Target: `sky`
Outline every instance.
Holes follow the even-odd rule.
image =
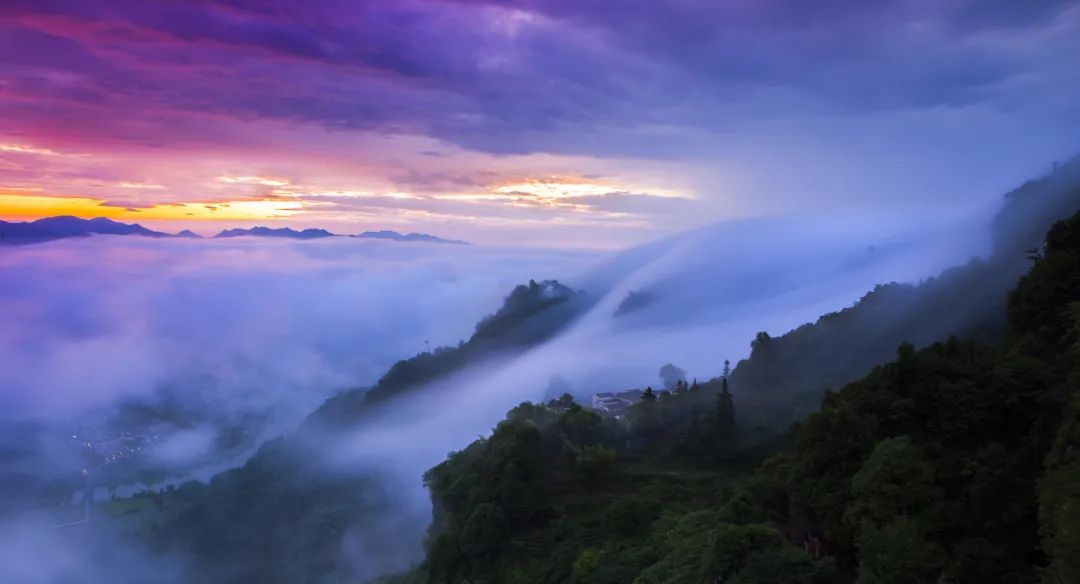
[[[321,227],[345,234],[374,229],[426,232],[485,244],[619,248],[715,222],[855,210],[874,220],[921,212],[964,213],[998,201],[1001,194],[1080,151],[1080,3],[1054,0],[829,0],[810,4],[799,0],[546,0],[251,1],[7,0],[0,5],[0,219],[24,220],[53,215],[105,216],[166,230],[188,228],[204,234],[244,225]]]

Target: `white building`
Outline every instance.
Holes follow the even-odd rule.
[[[619,415],[625,412],[627,408],[641,401],[644,390],[631,390],[622,392],[604,392],[593,394],[592,399],[592,408],[598,412],[614,415]]]

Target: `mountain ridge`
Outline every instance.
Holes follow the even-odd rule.
[[[310,228],[298,231],[288,227],[280,228],[273,228],[262,226],[256,226],[251,228],[235,228],[225,229],[212,237],[216,239],[247,236],[266,237],[274,237],[298,239],[314,239],[338,236],[324,229]]]
[[[443,238],[424,233],[412,232],[405,234],[396,231],[388,230],[380,230],[378,231],[367,231],[350,237],[376,239],[384,239],[407,242],[421,242],[451,244],[465,245],[469,245],[468,241]]]
[[[121,223],[104,217],[88,219],[65,215],[43,218],[28,222],[14,222],[0,221],[0,245],[11,245],[41,243],[54,240],[95,235],[133,235],[158,238],[173,237],[173,235],[148,229],[138,224]]]
[[[84,218],[67,215],[62,215],[21,222],[0,221],[0,245],[25,245],[95,235],[114,235],[165,238],[204,239],[204,237],[187,228],[175,234],[149,229],[137,223],[124,223],[104,217]],[[470,245],[466,241],[442,238],[431,234],[415,232],[405,234],[390,230],[368,231],[353,235],[337,234],[321,228],[310,228],[298,230],[289,227],[277,228],[256,226],[249,228],[226,228],[208,239],[224,239],[243,236],[282,238],[305,240],[340,237],[387,240],[391,241],[463,245]]]

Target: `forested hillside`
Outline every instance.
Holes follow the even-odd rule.
[[[731,378],[737,402],[768,405],[793,415],[789,420],[796,421],[816,407],[824,389],[837,388],[868,373],[871,368],[890,359],[899,343],[908,342],[919,348],[950,336],[992,343],[1000,342],[1006,326],[1005,311],[1006,294],[1030,266],[1030,258],[1053,222],[1080,210],[1080,160],[1073,160],[1043,178],[1029,182],[1006,195],[1005,204],[992,223],[992,252],[987,259],[976,259],[917,284],[888,284],[878,286],[853,305],[776,337],[762,332],[751,342],[751,356],[735,365]]]
[[[893,360],[823,399],[820,411],[792,429],[787,446],[752,471],[741,471],[738,453],[754,440],[752,432],[731,420],[725,380],[641,400],[622,424],[601,418],[566,399],[539,406],[522,403],[486,438],[478,440],[425,475],[435,507],[425,563],[401,582],[756,583],[870,582],[1075,582],[1080,580],[1080,541],[1076,529],[1080,499],[1080,415],[1080,213],[1052,227],[1043,247],[1031,255],[1031,269],[1008,296],[1003,341],[995,343],[946,339],[919,350],[901,343]],[[690,409],[691,418],[661,415],[666,401],[668,410]]]

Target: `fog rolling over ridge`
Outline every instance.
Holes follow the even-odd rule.
[[[1,510],[20,509],[28,502],[67,502],[82,486],[79,469],[91,468],[100,491],[128,484],[152,484],[191,473],[204,479],[224,466],[240,464],[262,440],[291,428],[335,390],[372,384],[398,358],[456,338],[499,301],[502,290],[538,271],[557,271],[580,260],[582,254],[467,248],[452,253],[443,246],[350,239],[304,242],[245,239],[206,241],[97,236],[5,249],[0,253],[0,316],[0,374],[5,390],[0,394]]]
[[[876,283],[899,275],[914,281],[989,248],[984,217],[964,224],[883,227],[840,218],[822,225],[820,217],[801,220],[758,221],[714,226],[597,261],[562,282],[586,281],[587,309],[537,346],[486,358],[478,353],[468,364],[420,385],[399,387],[396,393],[355,410],[352,398],[331,400],[320,411],[347,411],[347,416],[320,414],[312,419],[335,419],[328,428],[317,424],[261,451],[245,469],[212,484],[195,517],[181,518],[173,527],[188,544],[211,538],[226,548],[212,561],[201,565],[202,574],[238,571],[250,577],[265,577],[280,569],[322,573],[326,565],[299,564],[238,567],[229,559],[253,552],[246,543],[218,537],[212,506],[239,496],[270,502],[284,496],[299,506],[273,520],[257,505],[229,527],[239,533],[285,530],[288,517],[310,517],[328,496],[352,498],[346,525],[323,525],[318,534],[336,533],[343,547],[330,549],[358,579],[402,569],[420,557],[420,544],[430,516],[430,504],[419,477],[450,450],[461,447],[502,417],[506,410],[522,400],[540,400],[553,377],[563,378],[577,395],[656,383],[656,372],[665,362],[674,361],[702,379],[718,374],[724,359],[744,356],[754,332],[764,329],[786,330],[829,310],[848,305]],[[646,289],[656,300],[630,313],[619,313],[628,293]],[[271,539],[275,557],[292,545],[291,540]],[[396,554],[384,553],[388,537],[397,537]],[[307,485],[296,481],[295,476],[306,476]]]
[[[594,306],[556,337],[513,358],[478,365],[380,405],[337,440],[338,447],[326,452],[331,468],[360,469],[397,485],[395,506],[371,513],[385,521],[392,517],[427,517],[428,495],[419,479],[424,471],[444,459],[448,448],[459,449],[521,401],[537,401],[554,397],[545,393],[553,377],[563,379],[584,404],[591,393],[660,384],[656,373],[666,362],[674,362],[702,380],[718,375],[724,360],[745,357],[754,334],[761,330],[785,331],[824,312],[846,306],[892,273],[912,282],[986,249],[986,238],[973,229],[961,231],[969,238],[952,250],[930,230],[919,233],[887,233],[874,226],[861,233],[857,224],[840,220],[826,228],[814,219],[752,222],[708,228],[655,244],[663,249],[631,250],[582,275],[605,280]],[[619,315],[619,307],[631,291],[648,290],[656,299],[639,310]],[[382,567],[377,550],[353,546],[351,558],[368,558],[358,564],[364,576]],[[401,532],[402,543],[417,550],[426,522]],[[956,243],[958,230],[947,240]],[[365,531],[362,522],[354,530]]]
[[[425,341],[445,344],[467,329],[500,299],[500,291],[538,271],[558,271],[581,256],[569,253],[466,249],[449,251],[437,246],[412,246],[355,240],[304,242],[265,240],[196,241],[158,240],[101,236],[4,250],[0,257],[5,284],[0,293],[6,326],[0,332],[0,374],[14,391],[6,393],[4,415],[69,414],[123,397],[143,395],[178,379],[209,379],[225,387],[253,388],[306,402],[297,406],[309,411],[327,394],[341,388],[373,382],[397,357],[423,349]]]
[[[186,510],[158,517],[153,538],[132,538],[112,521],[99,521],[56,532],[50,514],[16,512],[29,495],[14,488],[2,534],[35,533],[70,560],[46,567],[6,545],[0,571],[20,581],[53,581],[83,572],[140,580],[138,570],[115,575],[125,564],[152,571],[163,565],[182,579],[287,581],[305,575],[343,574],[363,580],[407,568],[422,557],[422,538],[431,517],[430,501],[421,481],[424,471],[484,432],[520,401],[544,399],[553,378],[562,378],[577,395],[658,384],[658,368],[671,361],[702,380],[719,374],[723,361],[746,358],[757,331],[783,333],[822,314],[849,306],[880,282],[916,282],[993,250],[1013,257],[1024,233],[1007,245],[991,237],[989,212],[953,217],[814,216],[717,224],[614,254],[453,246],[402,245],[381,241],[163,240],[99,237],[0,250],[6,285],[0,292],[7,326],[0,330],[0,376],[17,391],[4,393],[4,415],[9,422],[35,421],[40,443],[28,443],[15,431],[5,469],[22,476],[29,460],[51,478],[70,485],[75,461],[47,438],[85,419],[110,419],[136,401],[190,414],[155,422],[175,439],[149,445],[135,457],[197,459],[208,447],[204,432],[218,432],[222,417],[261,423],[258,441],[278,433],[242,469],[221,473],[207,485],[185,488]],[[1022,207],[1006,204],[1010,224],[1040,223],[1057,210],[1076,206],[1075,180],[1057,178],[1031,187]],[[415,383],[401,383],[368,404],[361,387],[375,384],[396,360],[468,338],[475,329],[477,339],[449,352]],[[496,311],[513,286],[530,280],[518,306],[508,301],[505,321],[489,333],[474,325]],[[113,537],[124,554],[103,555],[82,536],[89,532]],[[327,424],[326,411],[345,411]],[[294,430],[306,413],[320,411]]]
[[[590,284],[591,306],[547,341],[519,353],[475,361],[431,383],[401,388],[400,392],[352,413],[352,424],[335,424],[325,433],[288,436],[279,447],[259,454],[242,475],[212,485],[207,501],[226,501],[240,492],[270,494],[297,493],[342,492],[331,485],[345,479],[359,508],[341,531],[342,548],[329,547],[348,565],[347,572],[363,578],[398,569],[419,556],[429,502],[418,478],[423,471],[500,419],[508,408],[521,401],[542,399],[552,378],[558,375],[581,397],[597,391],[656,384],[656,371],[664,362],[675,362],[700,378],[718,374],[724,358],[743,358],[757,330],[783,332],[824,312],[846,307],[878,283],[899,280],[916,282],[951,265],[964,265],[960,281],[947,274],[913,288],[914,298],[872,314],[881,320],[860,325],[887,349],[871,346],[865,360],[887,360],[904,335],[947,335],[954,328],[962,332],[1002,306],[1005,292],[1026,263],[1024,251],[1052,213],[1080,206],[1076,181],[1058,175],[1022,188],[1001,210],[1017,225],[1031,224],[1010,236],[988,231],[989,216],[968,217],[968,222],[919,223],[917,228],[899,226],[889,233],[879,222],[845,220],[769,221],[723,225],[663,241],[593,263],[579,277]],[[272,477],[299,474],[317,478],[322,487],[283,484]],[[939,295],[951,317],[939,318],[935,301],[923,308],[919,296]],[[652,299],[633,310],[624,310],[627,297],[638,290]],[[382,553],[390,535],[399,537],[398,551],[412,547],[414,555]],[[863,374],[865,365],[858,360],[841,370],[848,380]],[[969,294],[963,310],[958,311],[954,294],[981,287],[982,296]],[[247,531],[285,526],[259,518],[247,527]],[[769,398],[789,407],[794,403],[782,393]],[[299,569],[321,573],[326,565],[302,565]],[[209,522],[192,532],[197,536],[212,528]],[[384,528],[391,521],[398,527],[390,534]],[[1016,206],[1017,197],[1026,197],[1020,212]],[[975,254],[988,257],[967,265]],[[992,239],[997,253],[988,256]],[[858,345],[845,352],[860,354]],[[911,327],[897,326],[911,318]]]

